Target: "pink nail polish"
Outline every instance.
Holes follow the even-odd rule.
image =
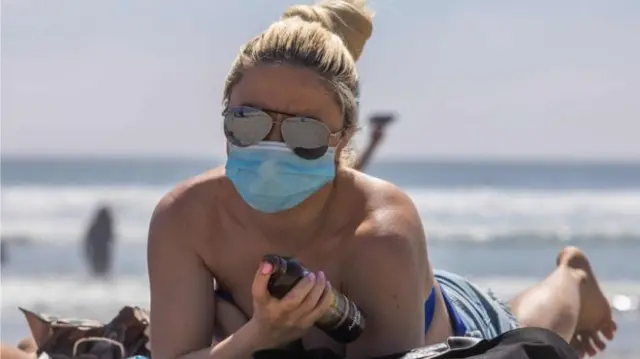
[[[273,265],[269,263],[262,263],[261,268],[261,273],[265,275],[271,274],[271,273],[273,269]]]
[[[309,273],[308,275],[308,279],[313,282],[315,281],[316,277],[314,273]]]

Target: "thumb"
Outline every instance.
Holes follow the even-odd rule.
[[[273,270],[273,264],[266,262],[262,262],[259,267],[255,275],[254,280],[252,286],[252,294],[254,299],[256,303],[261,304],[265,304],[269,302],[271,298],[271,296],[267,289],[270,276]]]

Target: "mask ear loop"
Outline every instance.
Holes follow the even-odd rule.
[[[334,164],[338,167],[340,163],[340,157],[338,151],[336,151],[334,155]],[[336,149],[339,148],[343,141],[345,137],[344,130],[340,132],[341,134],[341,136],[336,145]],[[342,152],[341,150],[340,153]]]

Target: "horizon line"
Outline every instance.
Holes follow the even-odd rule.
[[[631,158],[618,157],[610,158],[579,156],[574,157],[566,156],[513,156],[488,156],[454,155],[408,156],[388,156],[373,158],[371,163],[384,164],[396,163],[400,164],[407,163],[411,164],[416,163],[505,163],[576,164],[613,164],[640,165],[640,158]],[[69,162],[86,162],[91,161],[106,162],[110,161],[117,162],[129,161],[134,162],[152,161],[159,162],[224,162],[224,156],[213,156],[209,157],[203,156],[175,155],[119,155],[115,154],[103,155],[89,155],[83,156],[71,155],[55,155],[43,154],[39,155],[29,154],[0,154],[0,162],[3,164],[7,162],[41,162],[46,161]]]

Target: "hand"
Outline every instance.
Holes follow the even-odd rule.
[[[280,300],[271,296],[267,288],[268,281],[273,269],[271,264],[263,262],[257,272],[252,287],[254,313],[249,323],[257,327],[257,332],[264,336],[265,341],[272,347],[280,347],[298,339],[304,335],[308,330],[328,309],[332,303],[333,297],[330,284],[326,279],[323,272],[316,273],[310,273],[297,284],[285,297]]]
[[[215,341],[218,342],[223,340],[237,331],[248,322],[247,316],[235,305],[227,300],[216,294],[214,301],[215,309],[215,320],[214,329]]]

